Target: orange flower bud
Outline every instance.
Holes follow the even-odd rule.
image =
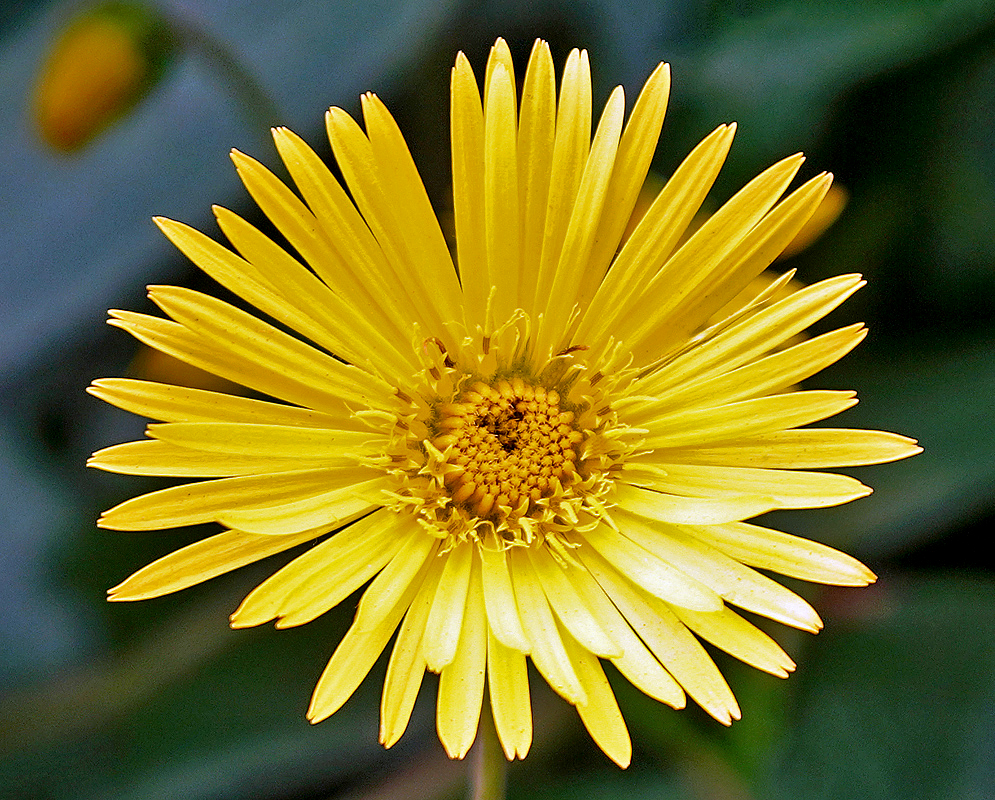
[[[167,23],[151,9],[135,4],[111,2],[93,7],[71,21],[54,44],[40,73],[34,96],[34,115],[41,138],[54,149],[68,153],[79,149],[137,104],[157,82],[174,52],[175,42]]]

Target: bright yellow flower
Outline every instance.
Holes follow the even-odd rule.
[[[741,715],[736,700],[699,638],[773,675],[786,676],[795,665],[775,642],[736,613],[732,605],[814,633],[822,624],[809,604],[753,567],[821,583],[860,586],[875,578],[860,562],[828,547],[743,521],[773,509],[833,506],[871,492],[851,477],[812,470],[889,461],[919,452],[913,441],[887,432],[803,427],[854,405],[853,392],[791,389],[850,350],[865,336],[860,323],[782,348],[863,285],[856,274],[829,279],[777,299],[788,280],[776,281],[730,316],[708,322],[772,262],[817,209],[831,181],[822,173],[780,200],[803,160],[791,155],[750,182],[679,247],[675,247],[717,177],[735,130],[722,124],[679,167],[620,251],[616,251],[656,148],[670,86],[667,65],[655,69],[623,127],[623,90],[613,91],[592,138],[591,83],[586,52],[571,52],[557,98],[548,46],[536,42],[519,99],[509,49],[500,39],[490,54],[482,97],[468,61],[459,54],[452,75],[452,141],[457,270],[396,122],[374,94],[362,97],[366,133],[343,110],[330,109],[326,127],[349,194],[301,138],[275,129],[276,146],[304,202],[259,163],[236,151],[232,157],[248,191],[300,256],[290,253],[229,210],[216,208],[217,220],[238,254],[179,222],[157,220],[164,233],[204,271],[292,333],[198,291],[154,286],[149,295],[172,320],[114,310],[112,322],[149,345],[267,396],[255,399],[136,380],[99,379],[90,391],[119,407],[164,422],[148,426],[149,439],[100,450],[90,464],[115,472],[207,479],[137,497],[105,512],[99,524],[115,530],[151,530],[217,521],[227,530],[158,560],[110,591],[113,600],[139,600],[172,592],[301,544],[317,542],[252,591],[231,618],[233,627],[306,624],[368,583],[351,626],[319,680],[307,716],[316,723],[334,713],[352,694],[396,633],[382,694],[380,740],[389,747],[402,736],[426,670],[440,673],[436,727],[450,757],[463,757],[475,738],[486,684],[500,741],[508,758],[525,757],[533,737],[526,658],[577,711],[598,745],[621,766],[630,762],[630,739],[600,661],[606,659],[643,692],[678,709],[689,696],[725,725]]]

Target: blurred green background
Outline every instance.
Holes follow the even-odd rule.
[[[366,0],[362,2],[177,0],[153,7],[184,35],[169,44],[158,79],[120,120],[71,154],[53,151],[39,136],[30,101],[48,52],[83,4],[22,0],[3,5],[0,37],[0,797],[27,798],[447,798],[463,794],[463,764],[448,762],[435,736],[431,679],[402,744],[387,752],[377,745],[378,672],[332,720],[311,728],[302,716],[313,684],[353,614],[350,602],[302,629],[229,631],[226,616],[274,564],[267,562],[164,599],[109,606],[104,591],[144,564],[201,534],[200,530],[133,535],[95,529],[97,512],[158,483],[83,470],[89,451],[141,435],[143,422],[103,405],[82,391],[93,377],[144,372],[132,339],[103,325],[107,307],[146,310],[145,283],[205,284],[153,228],[150,216],[161,213],[214,232],[209,205],[218,202],[255,217],[226,154],[234,146],[276,166],[267,124],[286,123],[328,156],[321,118],[329,104],[357,112],[360,91],[376,90],[400,121],[439,212],[448,209],[448,79],[455,52],[462,48],[479,74],[495,36],[505,35],[519,64],[538,35],[550,41],[558,68],[574,45],[591,51],[597,105],[621,82],[631,100],[657,61],[672,62],[675,88],[654,169],[665,177],[695,142],[721,122],[738,121],[738,138],[713,198],[717,203],[770,163],[800,149],[809,155],[802,178],[830,169],[851,198],[841,218],[816,244],[790,261],[804,281],[861,271],[870,284],[825,324],[869,323],[869,340],[812,385],[858,389],[862,401],[842,422],[917,436],[927,451],[911,461],[854,471],[876,494],[843,508],[771,516],[767,523],[844,548],[866,561],[881,579],[865,591],[795,587],[816,603],[828,627],[818,636],[773,630],[800,668],[786,683],[718,658],[743,706],[744,719],[727,731],[694,709],[674,713],[612,678],[636,746],[632,768],[622,773],[590,743],[574,711],[533,680],[536,735],[531,755],[510,769],[510,797],[717,800],[995,798],[995,578],[989,541],[995,489],[995,0],[531,0]]]

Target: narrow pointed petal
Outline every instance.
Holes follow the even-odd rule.
[[[494,723],[507,760],[512,760],[516,757],[524,759],[530,749],[533,729],[526,658],[520,651],[505,646],[491,631],[488,640],[487,663],[488,690]]]
[[[236,531],[226,531],[194,543],[171,553],[146,566],[118,585],[109,590],[108,599],[114,601],[130,601],[154,598],[189,587],[309,541],[326,531],[310,531],[283,537],[259,536]]]
[[[443,670],[440,677],[437,706],[437,727],[440,739],[450,758],[463,758],[475,740],[483,700],[487,651],[487,628],[479,559],[473,559],[463,619],[454,658]]]
[[[585,727],[603,752],[619,766],[625,768],[630,764],[632,752],[631,741],[624,721],[611,688],[596,656],[575,641],[564,630],[563,635],[564,644],[585,690],[586,700],[576,706]]]
[[[509,562],[512,569],[514,588],[524,630],[532,646],[531,657],[537,668],[552,688],[570,702],[575,704],[584,700],[586,696],[563,645],[554,617],[526,553],[519,548],[512,548],[509,552]]]
[[[739,706],[725,680],[703,647],[678,619],[664,602],[643,593],[626,580],[598,555],[591,551],[581,551],[581,558],[639,636],[690,696],[718,721],[726,725],[741,717]]]
[[[437,673],[454,660],[464,618],[473,557],[474,545],[462,542],[448,553],[425,628],[424,643],[424,656],[429,669]]]

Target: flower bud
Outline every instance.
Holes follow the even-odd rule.
[[[41,138],[55,150],[69,153],[81,148],[116,120],[132,109],[158,82],[175,51],[176,43],[168,24],[156,11],[139,4],[109,2],[93,6],[68,23],[54,44],[40,73],[34,95],[34,115]]]

